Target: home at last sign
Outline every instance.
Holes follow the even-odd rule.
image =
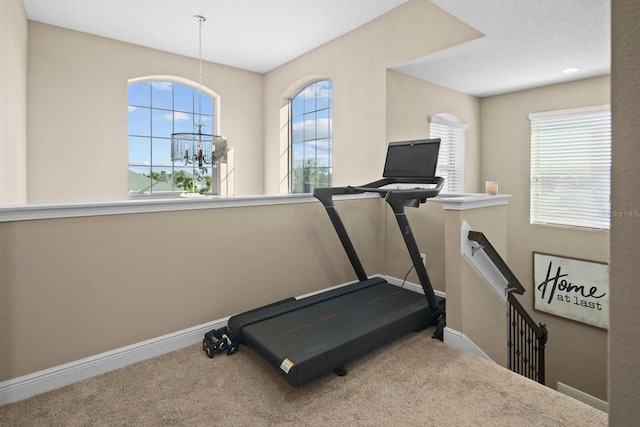
[[[593,262],[538,253],[534,253],[533,261],[534,265],[534,275],[535,309],[596,326],[602,328],[608,329],[609,311],[609,270],[607,264]]]

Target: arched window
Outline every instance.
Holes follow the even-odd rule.
[[[319,80],[306,86],[290,99],[289,105],[290,111],[289,142],[290,146],[289,173],[289,188],[291,193],[309,193],[318,187],[327,187],[331,185],[332,169],[332,84],[331,80]]]
[[[467,124],[460,121],[456,116],[446,113],[441,113],[434,116],[429,120],[430,124],[430,138],[441,138],[436,175],[445,178],[443,191],[448,192],[463,192],[463,186],[465,156],[466,134]]]
[[[199,90],[196,83],[192,86],[172,81],[152,79],[131,81],[128,87],[128,144],[129,192],[130,196],[170,196],[195,190],[202,193],[215,193],[215,175],[212,167],[194,170],[181,164],[173,164],[171,160],[171,134],[182,132],[197,132],[196,124],[203,123],[203,133],[216,133],[216,99]]]

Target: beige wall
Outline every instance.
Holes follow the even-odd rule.
[[[501,193],[512,194],[504,219],[506,236],[489,237],[498,249],[527,290],[524,296],[518,298],[536,320],[549,325],[550,337],[547,353],[547,384],[554,389],[558,380],[602,399],[607,400],[607,331],[533,310],[532,251],[543,252],[603,262],[609,262],[608,232],[586,231],[536,226],[529,224],[530,112],[545,111],[609,103],[609,77],[602,77],[488,98],[481,100],[397,73],[389,70],[387,82],[387,133],[391,139],[413,138],[428,132],[427,117],[439,112],[450,112],[469,124],[465,181],[465,191],[478,191],[483,180],[499,180]],[[449,326],[466,334],[497,362],[505,361],[506,351],[500,351],[499,341],[506,339],[505,325],[498,325],[492,313],[468,302],[481,297],[486,304],[504,312],[481,281],[475,280],[473,271],[467,271],[465,278],[473,285],[458,291],[463,304],[461,313],[449,312],[448,319]],[[407,209],[421,251],[427,252],[428,270],[435,288],[449,292],[451,288],[444,278],[444,226],[440,203],[430,201],[419,210]],[[402,240],[395,232],[397,226],[391,216],[387,221],[387,274],[403,278],[410,265]],[[459,248],[455,247],[446,259],[459,256]],[[408,280],[418,282],[412,272]],[[480,231],[486,231],[488,224],[482,224]],[[461,269],[452,274],[466,274]],[[501,331],[496,336],[491,330]]]
[[[479,191],[484,180],[499,180],[501,192],[513,195],[509,203],[506,225],[505,246],[501,253],[527,290],[524,296],[518,297],[536,321],[546,323],[551,334],[547,350],[547,384],[554,389],[559,381],[607,401],[607,331],[533,310],[532,255],[534,251],[609,263],[609,233],[529,225],[530,123],[528,113],[610,103],[609,88],[610,80],[607,76],[487,98],[481,100],[397,73],[389,71],[387,82],[387,133],[390,139],[412,138],[428,132],[427,117],[439,112],[452,113],[469,124],[465,179],[465,191]],[[504,332],[505,326],[496,324],[496,319],[484,305],[491,305],[498,310],[492,294],[469,285],[465,290],[467,296],[477,293],[472,297],[464,297],[459,328],[497,362],[505,361],[506,350],[501,352],[499,342],[505,340],[505,333],[493,334],[492,330]],[[427,207],[414,212],[410,208],[408,213],[414,217],[412,224],[422,250],[433,252],[428,258],[430,275],[436,289],[444,290],[446,284],[441,276],[444,259],[440,256],[444,241],[441,237],[440,221],[432,203],[428,203]],[[395,224],[391,218],[388,222],[387,266],[390,275],[403,278],[409,264],[401,239],[393,234]],[[484,302],[481,308],[468,302],[481,297]],[[449,313],[449,325],[455,329],[455,318]],[[473,271],[464,276],[471,281],[474,277]],[[418,280],[412,272],[408,280]],[[484,287],[482,281],[473,283]]]
[[[310,79],[324,77],[332,79],[334,84],[334,184],[343,184],[377,179],[384,160],[384,148],[387,142],[385,108],[387,67],[479,37],[480,33],[442,11],[427,0],[413,0],[364,26],[264,75],[204,62],[203,84],[221,96],[221,133],[228,137],[235,159],[236,195],[280,193],[280,109],[290,94]],[[197,63],[192,59],[34,22],[29,22],[28,111],[28,203],[39,203],[126,199],[126,162],[127,156],[126,123],[126,85],[127,79],[150,75],[172,75],[197,81]]]
[[[640,219],[636,217],[612,217],[610,259],[611,303],[609,345],[609,403],[610,423],[612,427],[636,425],[640,419],[640,372],[638,361],[640,350],[640,311],[637,306],[640,299],[640,289],[638,278],[640,274]],[[637,104],[640,97],[640,82],[637,75],[640,65],[640,53],[637,46],[640,41],[640,3],[623,0],[612,0],[612,106],[613,110],[612,207],[619,210],[640,210],[640,175],[638,166],[640,162],[640,109]]]
[[[186,78],[198,84],[198,60],[35,22],[30,20],[28,52],[28,203],[48,203],[101,200],[120,200],[128,198],[127,167],[128,146],[127,133],[127,83],[129,79],[146,76],[165,75]],[[220,95],[221,116],[219,132],[227,136],[234,151],[236,174],[235,190],[237,195],[261,194],[263,190],[262,99],[263,75],[207,62],[203,62],[202,84]]]
[[[480,142],[479,138],[480,126],[480,102],[478,98],[403,74],[388,69],[386,82],[387,88],[386,101],[387,121],[386,132],[388,141],[394,141],[429,137],[429,124],[428,120],[437,114],[444,113],[453,114],[468,126],[466,136],[463,192],[476,192],[481,190],[480,181]]]
[[[215,320],[288,297],[300,295],[356,279],[355,275],[320,202],[290,204],[157,213],[9,222],[0,224],[0,382],[9,379]],[[337,202],[337,207],[366,268],[374,273],[383,252],[383,238],[375,231],[382,222],[379,199]]]
[[[607,331],[580,323],[533,310],[533,278],[532,251],[609,263],[609,233],[605,231],[583,231],[576,229],[529,225],[530,124],[528,113],[605,104],[610,104],[610,77],[599,77],[580,81],[486,98],[480,100],[481,114],[481,155],[481,180],[498,180],[501,193],[513,194],[509,204],[507,250],[509,265],[527,290],[526,294],[518,299],[537,321],[546,323],[549,330],[549,342],[547,348],[547,384],[555,388],[558,381],[607,401]]]
[[[429,200],[418,208],[406,208],[405,212],[420,252],[425,254],[428,275],[434,290],[446,292],[445,272],[444,231],[444,218],[441,202]],[[385,225],[386,233],[385,253],[386,265],[386,274],[400,279],[404,278],[412,267],[412,262],[396,219],[390,207],[385,204],[387,212]],[[415,271],[413,269],[406,278],[410,282],[419,284],[419,280]]]
[[[238,287],[202,286],[188,281],[186,288],[161,287],[161,297],[135,285],[147,276],[129,257],[139,257],[127,235],[148,223],[159,227],[185,218],[208,226],[213,219],[194,212],[10,223],[0,224],[1,274],[0,325],[0,381],[60,363],[219,317],[220,306],[211,302],[217,289],[236,300]],[[246,85],[260,92],[261,76],[206,63],[204,81],[235,109],[231,118],[223,109],[222,131],[251,153],[264,153],[264,160],[245,152],[247,176],[238,177],[239,192],[255,193],[264,180],[267,192],[278,192],[277,176],[280,98],[298,81],[313,74],[332,78],[341,94],[334,103],[336,153],[349,159],[349,152],[361,155],[350,161],[358,176],[348,176],[344,163],[336,163],[336,183],[349,183],[377,176],[382,165],[385,139],[395,137],[402,127],[388,121],[384,85],[404,78],[389,77],[383,68],[478,36],[425,1],[412,1],[375,22],[264,76],[264,104],[257,106]],[[480,180],[499,179],[501,192],[514,194],[508,214],[508,260],[525,287],[531,275],[531,251],[536,250],[605,261],[611,259],[611,324],[609,348],[609,398],[612,425],[632,425],[640,416],[639,396],[640,372],[637,367],[639,317],[638,312],[638,218],[612,218],[611,253],[607,254],[608,233],[588,233],[528,226],[528,132],[528,112],[608,102],[608,78],[597,78],[582,82],[481,100]],[[73,125],[74,144],[85,134],[104,142],[117,141],[126,130],[126,90],[126,79],[147,74],[174,74],[197,80],[194,60],[38,24],[29,23],[29,113],[30,163],[51,173],[45,159],[51,153],[43,141],[52,137],[68,160],[76,156],[67,144],[70,125],[65,116],[78,116]],[[612,203],[623,210],[638,206],[638,107],[638,2],[613,0],[613,48],[612,97],[614,126]],[[607,333],[533,311],[535,320],[544,320],[550,325],[549,363],[550,381],[559,380],[605,399]],[[22,144],[26,113],[25,97],[26,19],[21,0],[9,0],[0,4],[0,74],[3,93],[0,102],[0,152],[4,157],[9,138]],[[347,262],[323,253],[312,271],[323,276],[322,283],[308,284],[315,289],[352,277]],[[85,154],[104,171],[127,158],[125,141],[114,148],[94,148]],[[49,319],[54,319],[53,328],[54,354],[33,352],[31,338],[49,326]],[[256,251],[232,238],[231,243],[257,259],[273,249],[261,226]],[[39,201],[51,201],[63,178],[50,185],[36,195]],[[225,279],[265,279],[251,274],[223,269]],[[262,292],[230,311],[247,308],[273,296]],[[142,320],[153,309],[141,303],[150,297],[165,310]],[[85,244],[93,256],[104,259],[83,264],[72,260],[86,260]],[[247,125],[246,114],[256,123],[264,123],[264,133]],[[277,284],[283,295],[294,285],[286,279]],[[197,310],[168,303],[172,298],[184,304],[195,303]],[[311,259],[318,254],[305,243],[303,253]],[[386,27],[379,38],[368,31],[380,26]],[[105,323],[91,323],[92,308]],[[87,242],[79,242],[74,233],[87,233]],[[8,150],[22,163],[20,148]],[[33,302],[47,310],[41,315],[31,307]],[[86,197],[85,188],[74,188],[77,197]],[[22,189],[7,197],[20,201]],[[76,287],[86,285],[81,296],[75,297]],[[317,236],[334,236],[329,227]],[[300,221],[291,213],[283,215],[291,221]],[[108,196],[123,198],[118,189]],[[105,343],[92,335],[101,331]],[[45,264],[42,275],[37,274],[41,261]],[[19,166],[9,179],[22,174]],[[227,260],[228,253],[211,254]],[[86,318],[70,316],[74,314],[90,313]],[[0,174],[8,170],[4,158]],[[81,269],[70,273],[64,267]],[[13,94],[9,105],[5,94]],[[83,295],[89,299],[76,305]],[[219,214],[228,221],[234,216]],[[128,268],[119,271],[117,262]],[[377,257],[370,253],[366,263]],[[223,80],[228,89],[216,84]],[[140,306],[143,313],[132,314]],[[60,278],[69,275],[74,282]]]
[[[452,113],[469,126],[466,136],[465,159],[464,192],[478,192],[480,163],[479,148],[480,100],[474,97],[403,74],[387,69],[386,88],[386,142],[429,137],[429,118],[440,113]],[[430,200],[418,209],[406,208],[406,214],[411,224],[419,249],[426,255],[428,272],[434,289],[445,292],[444,222],[441,202]],[[387,232],[386,257],[388,274],[402,279],[411,266],[411,261],[393,215],[388,215],[386,226]],[[418,279],[415,272],[411,272],[407,280],[418,284]],[[379,179],[382,167],[378,173]]]
[[[305,81],[321,76],[333,80],[333,185],[344,185],[369,182],[379,178],[383,165],[387,142],[386,91],[387,68],[409,60],[477,38],[481,34],[443,11],[427,0],[413,0],[402,5],[377,19],[270,72],[265,75],[264,119],[265,129],[265,190],[267,194],[275,194],[280,192],[281,123],[280,119],[281,107],[286,104],[286,98]],[[436,99],[430,105],[437,105]]]
[[[0,4],[0,204],[22,204],[26,202],[26,162],[27,156],[26,152],[27,64],[27,27],[26,14],[21,0],[3,0]]]
[[[472,231],[482,232],[505,261],[510,262],[506,257],[507,234],[506,221],[509,210],[508,204],[489,207],[463,210],[445,210],[442,214],[444,218],[444,251],[446,255],[446,280],[447,300],[453,302],[447,304],[447,327],[465,335],[488,356],[494,361],[502,366],[507,367],[507,323],[505,318],[506,306],[494,293],[466,260],[461,255],[461,240],[468,237],[462,235],[462,225],[466,222]]]

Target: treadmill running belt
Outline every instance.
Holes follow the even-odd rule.
[[[369,279],[322,294],[299,300],[288,300],[267,307],[262,314],[258,309],[229,319],[229,328],[258,351],[267,360],[284,374],[292,385],[300,386],[318,376],[344,366],[348,362],[408,332],[422,329],[435,322],[430,315],[428,304],[423,295],[392,285],[381,279]]]

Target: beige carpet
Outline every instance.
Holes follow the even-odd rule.
[[[329,374],[301,388],[294,388],[270,365],[245,345],[233,356],[220,355],[210,360],[197,345],[18,402],[0,407],[0,426],[192,426],[205,425],[238,426],[304,425],[319,426],[607,426],[606,414],[479,358],[459,351],[431,338],[431,330],[417,334],[411,334],[347,366],[348,374],[345,378]]]

